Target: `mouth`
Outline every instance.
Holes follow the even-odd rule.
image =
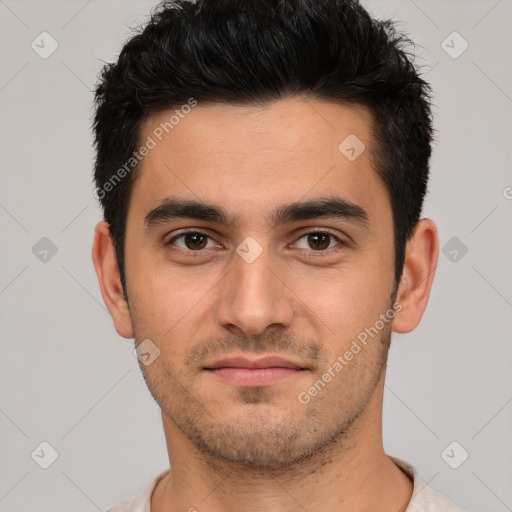
[[[205,367],[204,370],[221,380],[230,384],[243,387],[253,387],[268,386],[288,378],[295,376],[302,375],[307,369],[292,361],[278,356],[268,356],[262,358],[256,359],[244,357],[235,357],[222,359],[212,363]]]

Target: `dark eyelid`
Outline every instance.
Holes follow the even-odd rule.
[[[168,237],[164,237],[164,244],[166,245],[172,241],[188,234],[199,234],[204,235],[213,240],[214,239],[212,235],[205,230],[196,229],[188,228],[189,229],[185,228],[182,232],[181,230],[176,233],[173,233],[172,236]]]
[[[306,231],[298,230],[299,232],[296,237],[295,243],[302,238],[311,234],[326,234],[334,238],[339,244],[346,245],[350,242],[345,241],[343,237],[333,232],[333,230],[325,228],[316,228],[312,227]],[[205,231],[202,231],[198,229],[189,228],[174,234],[167,239],[164,237],[163,245],[165,246],[169,245],[178,239],[189,234],[199,234],[207,236],[210,240],[215,241],[212,235]],[[351,238],[346,235],[345,236],[352,242]],[[320,252],[327,252],[325,251],[317,251]],[[190,252],[196,252],[195,250]]]
[[[344,242],[344,238],[351,242],[354,242],[350,236],[344,232],[340,232],[339,230],[331,228],[318,228],[313,226],[310,228],[303,228],[306,230],[299,229],[297,234],[300,234],[300,237],[310,234],[321,233],[325,233],[337,239],[341,242]]]
[[[344,240],[344,237],[328,229],[313,229],[313,230],[302,232],[297,236],[295,243],[302,238],[311,234],[323,233],[328,235],[335,239],[340,245],[348,246],[349,244],[353,243],[351,237],[344,236],[350,240]],[[317,251],[320,252],[326,252],[330,250],[330,249],[324,251]],[[330,248],[333,249],[335,248]]]

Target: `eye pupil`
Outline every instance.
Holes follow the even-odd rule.
[[[308,235],[308,242],[311,248],[315,250],[320,250],[324,249],[328,247],[330,243],[330,235],[323,233],[317,233]],[[313,244],[312,246],[311,241]]]
[[[180,238],[182,237],[186,248],[192,251],[198,251],[204,249],[207,245],[209,236],[203,233],[197,232],[192,232],[188,233],[184,233]],[[317,232],[315,233],[311,233],[307,235],[307,241],[310,248],[316,251],[322,251],[329,248],[332,234],[321,232]]]
[[[184,236],[185,243],[188,249],[201,249],[205,247],[207,238],[205,235],[198,233],[189,233]]]

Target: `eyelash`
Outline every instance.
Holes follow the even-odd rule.
[[[313,234],[320,234],[327,235],[334,239],[337,243],[337,245],[324,250],[304,249],[298,249],[300,250],[315,254],[324,253],[331,254],[331,252],[336,250],[339,246],[343,247],[348,245],[348,243],[342,240],[332,232],[324,229],[325,230],[313,230],[302,234],[297,241],[301,240],[303,238]],[[172,246],[176,240],[177,240],[191,234],[197,234],[205,236],[212,240],[214,239],[206,233],[194,230],[190,230],[188,231],[184,231],[174,236],[163,244],[166,246]],[[199,255],[208,249],[197,249],[199,250],[184,249],[180,247],[176,247],[172,250],[180,251],[192,256],[195,252]]]

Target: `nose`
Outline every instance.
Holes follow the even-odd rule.
[[[268,328],[289,327],[292,321],[294,312],[293,301],[293,294],[284,281],[284,278],[277,275],[277,266],[268,251],[264,250],[254,261],[246,260],[238,254],[233,255],[234,260],[230,270],[220,284],[216,310],[218,324],[238,336],[253,337],[260,335]]]

